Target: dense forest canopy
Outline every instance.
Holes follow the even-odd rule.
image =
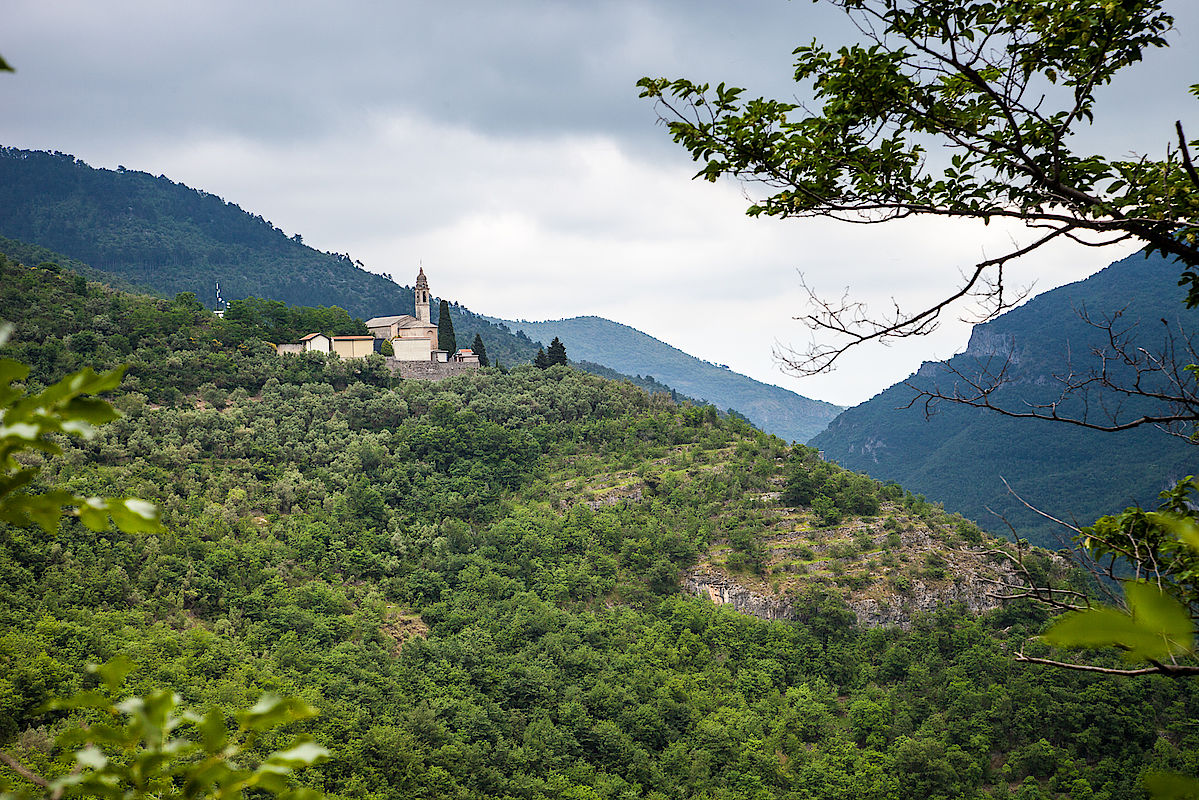
[[[279,358],[256,338],[239,339],[185,295],[171,301],[118,293],[67,272],[5,263],[0,315],[18,323],[10,353],[34,364],[33,381],[49,381],[82,362],[130,361],[129,377],[115,401],[125,416],[56,459],[39,459],[46,480],[87,494],[127,491],[160,503],[167,530],[156,535],[97,534],[68,521],[58,535],[0,527],[0,745],[47,774],[64,768],[47,744],[70,715],[37,713],[42,701],[82,685],[82,664],[124,654],[137,662],[130,690],[170,684],[193,705],[242,708],[264,690],[301,696],[322,714],[301,724],[333,757],[299,777],[331,797],[664,798],[1135,797],[1148,768],[1196,771],[1198,697],[1193,685],[1160,678],[1132,681],[1019,666],[1009,656],[1044,620],[1036,607],[1015,606],[978,620],[950,606],[918,618],[909,630],[856,628],[835,576],[809,581],[794,622],[766,622],[679,593],[679,575],[711,548],[744,548],[741,569],[756,570],[753,541],[771,508],[835,490],[839,515],[886,514],[899,525],[953,526],[937,509],[834,467],[736,420],[565,367],[489,369],[437,383],[395,381],[376,359],[356,363],[317,355]],[[589,494],[594,475],[619,477],[617,497]]]

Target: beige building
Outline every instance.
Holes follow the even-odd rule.
[[[375,352],[375,336],[333,336],[332,341],[332,351],[343,358],[362,358]]]
[[[375,352],[375,336],[328,336],[322,333],[313,333],[304,337],[297,343],[288,343],[276,345],[277,352],[281,354],[288,353],[319,352],[327,354],[335,353],[344,358],[361,358]]]
[[[276,345],[277,352],[281,354],[286,353],[318,352],[329,353],[332,349],[332,338],[322,333],[312,333],[302,338],[299,343],[289,343]]]
[[[394,371],[398,371],[404,379],[438,380],[479,368],[479,358],[472,350],[463,348],[453,353],[438,349],[438,327],[431,323],[430,292],[426,276],[421,268],[416,281],[414,315],[399,315],[378,317],[367,320],[366,325],[372,336],[331,336],[321,333],[311,333],[298,342],[275,345],[279,353],[300,353],[309,352],[336,353],[342,358],[361,358],[376,352],[382,341],[390,341],[394,355],[385,362]]]
[[[452,360],[459,363],[479,365],[479,357],[470,349],[464,348],[459,350],[452,356]]]

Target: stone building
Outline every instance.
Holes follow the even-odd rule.
[[[391,341],[396,361],[432,361],[438,344],[438,327],[431,323],[430,294],[428,283],[422,267],[417,277],[415,288],[415,315],[406,314],[378,317],[367,320],[366,325],[375,338]]]

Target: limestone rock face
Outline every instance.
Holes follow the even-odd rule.
[[[952,580],[932,582],[914,581],[911,589],[902,593],[887,593],[882,596],[851,595],[845,599],[849,607],[855,614],[859,625],[866,627],[896,626],[907,629],[916,615],[934,610],[940,605],[963,603],[971,613],[980,614],[998,608],[1001,603],[993,596],[998,588],[991,581],[1002,578],[1014,582],[1015,577],[1010,565],[1004,564],[989,564],[986,577],[974,572],[961,572]],[[786,596],[773,596],[753,591],[720,572],[705,571],[687,573],[682,581],[685,591],[698,596],[705,596],[718,605],[729,604],[737,612],[769,620],[790,620],[795,618],[794,604]]]
[[[716,605],[730,604],[737,612],[771,620],[788,620],[793,618],[793,605],[787,598],[769,597],[752,591],[719,573],[687,573],[684,578],[684,590],[699,596],[707,596]]]

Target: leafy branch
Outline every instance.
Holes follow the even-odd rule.
[[[243,766],[259,736],[285,724],[313,717],[317,712],[300,699],[265,695],[252,707],[237,713],[237,727],[230,732],[223,712],[212,708],[203,715],[179,709],[180,697],[171,690],[159,690],[119,701],[113,700],[134,664],[120,655],[102,666],[91,665],[90,671],[100,676],[106,691],[90,690],[46,704],[45,710],[83,710],[99,715],[99,721],[63,732],[56,738],[56,748],[73,754],[74,765],[65,774],[52,778],[39,775],[8,753],[0,751],[0,759],[24,784],[14,786],[0,773],[0,800],[26,800],[82,797],[127,800],[134,798],[186,800],[232,800],[259,789],[285,800],[319,800],[320,792],[291,785],[292,772],[328,759],[328,750],[304,737],[298,737],[284,749],[273,752],[254,766]]]
[[[55,533],[63,516],[73,516],[91,530],[106,530],[111,523],[126,533],[155,532],[161,529],[159,510],[154,504],[132,497],[105,498],[80,496],[61,488],[52,488],[39,494],[29,494],[28,490],[41,468],[24,466],[16,457],[23,452],[38,451],[58,456],[62,451],[54,437],[65,434],[87,439],[96,436],[96,427],[117,418],[118,413],[107,401],[95,396],[118,388],[125,367],[98,373],[87,367],[36,393],[28,393],[23,386],[14,385],[28,377],[29,367],[14,359],[0,358],[0,521],[20,527],[40,526],[49,533]],[[13,326],[0,324],[0,347],[6,342]]]

